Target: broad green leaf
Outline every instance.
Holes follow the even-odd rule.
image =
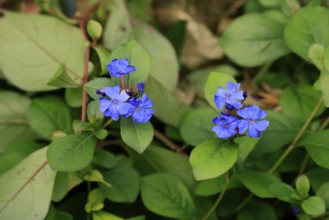
[[[324,59],[325,53],[325,47],[322,45],[316,43],[311,45],[308,51],[308,56],[313,64],[321,71],[323,71],[325,67],[325,57]]]
[[[195,146],[209,138],[215,137],[215,133],[211,130],[213,125],[212,121],[218,114],[217,112],[210,108],[206,107],[201,107],[196,109],[195,109],[184,116],[181,121],[180,128],[180,132],[184,141],[189,144],[193,146]]]
[[[195,207],[193,201],[189,192],[184,184],[176,177],[172,175],[164,173],[158,173],[142,178],[141,195],[144,205],[151,211],[162,216],[178,219],[195,219],[194,213],[195,211]]]
[[[66,172],[58,172],[56,176],[55,182],[54,186],[51,200],[55,202],[58,202],[62,200],[68,193],[68,192],[76,186],[83,182],[83,180],[81,176],[77,173],[73,172],[70,173]]]
[[[93,155],[96,143],[96,139],[95,139],[93,134],[89,133],[85,133],[81,134],[77,134],[69,135],[59,139],[57,139],[50,144],[47,151],[47,157],[49,161],[50,166],[55,170],[65,172],[76,171],[81,169],[87,166],[91,162]]]
[[[124,219],[113,214],[103,211],[96,211],[98,212],[93,212],[92,215],[93,220],[124,220]]]
[[[7,79],[16,86],[21,89],[29,91],[43,91],[56,89],[56,87],[46,85],[63,63],[65,67],[65,70],[71,79],[77,84],[81,84],[83,73],[84,52],[85,44],[81,32],[78,28],[68,25],[54,17],[42,15],[17,13],[6,11],[0,19],[0,64],[2,71]]]
[[[292,17],[300,8],[301,7],[299,1],[297,0],[285,0],[281,1],[281,9],[284,14],[288,17]]]
[[[217,177],[223,174],[229,170],[235,163],[238,157],[238,144],[231,142],[225,142],[217,138],[213,138],[205,141],[195,147],[191,153],[190,157],[190,161],[193,171],[194,175],[197,180],[203,180]]]
[[[56,210],[54,206],[52,205],[50,205],[47,215],[44,220],[73,220],[73,216],[69,213]]]
[[[298,204],[300,203],[300,199],[297,197],[299,197],[295,189],[293,188],[289,185],[282,182],[275,181],[274,183],[270,184],[268,188],[268,192],[275,197],[282,201],[288,202],[294,204]]]
[[[283,92],[280,98],[280,106],[284,114],[289,117],[300,121],[305,122],[313,111],[317,104],[321,96],[321,94],[308,85],[299,85],[297,86],[291,86],[286,88]],[[323,105],[322,105],[315,116],[321,115],[325,109]]]
[[[106,66],[109,64],[108,59],[110,52],[106,49],[101,46],[98,45],[93,48],[95,51],[98,57],[100,66],[100,74],[109,74],[109,72]]]
[[[238,157],[237,162],[239,165],[242,165],[243,163],[254,148],[258,142],[260,140],[257,138],[251,138],[248,136],[242,136],[244,137],[239,137],[235,139],[235,141],[239,146],[239,153]]]
[[[297,12],[286,26],[284,36],[287,44],[290,49],[295,53],[302,57],[306,60],[309,60],[308,56],[308,52],[311,46],[316,43],[325,47],[329,45],[329,37],[328,39],[329,31],[329,12],[327,8],[321,7],[308,7],[301,9]]]
[[[322,185],[321,186],[316,193],[316,195],[324,200],[326,207],[327,209],[329,206],[329,182],[327,182]]]
[[[105,129],[99,129],[101,130],[97,130],[95,133],[96,138],[100,140],[104,140],[108,135],[108,131]]]
[[[98,188],[94,188],[88,195],[88,201],[85,206],[85,209],[87,213],[88,213],[101,210],[104,206],[103,202],[105,199],[105,197],[101,189]]]
[[[82,97],[83,89],[81,88],[66,88],[65,91],[65,100],[67,104],[71,107],[76,108],[81,106],[82,104]]]
[[[104,117],[104,115],[101,111],[100,113],[100,103],[98,101],[92,100],[94,101],[89,102],[87,108],[87,114],[88,122],[93,126],[96,128],[98,128],[102,125]]]
[[[226,182],[226,177],[225,175],[221,175],[221,176],[214,178],[201,181],[198,181],[198,182],[194,190],[194,193],[199,196],[209,196],[217,194],[221,192]],[[231,189],[236,187],[241,186],[241,184],[236,177],[232,177],[227,187],[227,189]]]
[[[290,53],[283,39],[283,34],[284,24],[273,21],[262,14],[253,13],[241,16],[233,21],[229,27],[226,30],[220,40],[220,42],[226,54],[235,62],[240,65],[250,67],[262,65],[275,60],[284,55]]]
[[[154,79],[150,79],[146,85],[145,91],[153,102],[153,108],[155,112],[154,115],[162,121],[168,124],[178,127],[182,118],[186,113],[190,111],[190,106],[186,105],[179,101],[177,97],[158,82]]]
[[[122,139],[127,145],[135,150],[140,154],[144,152],[144,151],[150,144],[153,139],[154,132],[152,124],[150,122],[144,123],[135,123],[131,117],[128,118],[121,118],[120,130]]]
[[[87,24],[87,32],[89,36],[93,39],[97,39],[96,40],[101,37],[102,32],[102,28],[101,24],[94,20],[89,20]]]
[[[132,0],[128,0],[127,3],[127,7],[129,12],[136,18],[146,22],[150,20],[151,19],[151,15],[148,13],[144,13],[151,10],[152,4],[152,0],[138,0],[136,1]]]
[[[136,70],[132,72],[127,76],[125,77],[129,79],[125,81],[131,86],[136,86],[139,82],[143,82],[146,81],[149,75],[151,64],[151,60],[149,55],[145,50],[139,43],[134,40],[133,40],[121,45],[114,50],[115,51],[112,51],[108,59],[108,63],[109,63],[114,59],[116,58],[123,59],[127,58],[129,61],[129,65],[135,66]],[[115,83],[120,84],[122,78],[118,77],[113,77],[112,79]]]
[[[192,191],[196,183],[195,179],[193,175],[192,169],[190,164],[188,158],[176,153],[160,147],[152,145],[146,149],[142,155],[136,153],[131,155],[134,157],[134,165],[137,167],[141,167],[139,170],[140,173],[146,173],[147,169],[145,167],[153,169],[147,173],[160,172],[164,172],[169,173],[177,177]]]
[[[21,140],[25,140],[32,139],[36,136],[28,124],[27,117],[27,113],[30,103],[29,99],[17,93],[8,91],[3,91],[3,89],[0,93],[0,153],[6,149],[7,145],[18,138]]]
[[[39,144],[34,141],[20,140],[21,139],[18,140],[13,142],[7,145],[7,147],[5,151],[1,154],[0,155],[0,162],[1,160],[0,167],[0,175],[7,171],[16,165],[24,159],[30,154],[37,150],[41,147],[40,144]]]
[[[111,152],[100,149],[96,149],[93,158],[92,162],[97,165],[108,169],[115,167],[117,163],[117,160],[114,154],[111,153]]]
[[[310,215],[319,215],[324,213],[326,209],[325,204],[322,198],[321,198],[317,196],[311,196],[302,202],[301,206],[305,212],[306,213]]]
[[[28,157],[15,167],[4,174],[0,178],[0,215],[1,219],[44,219],[47,214],[50,203],[51,196],[56,174],[49,166],[47,162],[46,153],[47,148],[43,148],[28,156]]]
[[[182,142],[183,140],[182,136],[179,131],[179,128],[175,127],[171,125],[166,125],[164,129],[164,134],[169,138],[175,141],[179,141]]]
[[[259,3],[264,7],[276,7],[280,5],[281,1],[282,0],[259,0]]]
[[[328,73],[329,69],[329,46],[327,46],[325,50],[323,62],[324,62],[324,65]]]
[[[219,86],[226,88],[226,86],[227,82],[231,82],[236,83],[235,79],[230,75],[225,73],[219,72],[211,72],[208,77],[205,85],[204,92],[206,98],[208,102],[213,108],[217,110],[218,109],[214,101],[214,98]]]
[[[111,79],[103,77],[99,77],[101,78],[95,78],[87,83],[85,84],[85,88],[90,97],[91,97],[96,100],[100,100],[98,99],[103,96],[96,94],[96,91],[102,88],[108,87],[108,86],[112,87],[116,85],[115,84]]]
[[[319,167],[317,167],[313,169],[308,171],[306,174],[308,177],[311,183],[311,186],[314,191],[317,192],[321,186],[327,182],[329,182],[329,170]]]
[[[329,169],[329,159],[328,161],[329,153],[329,144],[328,146],[329,140],[329,130],[324,130],[326,131],[322,131],[312,134],[308,135],[301,139],[301,140],[298,145],[305,147],[310,157],[320,166]]]
[[[296,181],[296,189],[299,194],[303,197],[307,196],[310,189],[310,184],[309,180],[306,175],[302,175],[298,177]]]
[[[237,220],[259,220],[263,219],[270,220],[277,220],[278,218],[274,209],[274,207],[269,204],[265,202],[254,202],[247,204],[246,207],[237,213]]]
[[[121,161],[114,167],[110,169],[102,171],[105,181],[111,184],[111,187],[106,186],[100,182],[99,185],[107,199],[114,202],[123,203],[133,203],[136,199],[138,195],[140,188],[140,179],[139,175],[135,169],[129,164],[124,163]]]
[[[318,82],[319,89],[322,93],[323,99],[324,99],[324,103],[326,107],[329,107],[329,86],[328,88],[329,80],[329,70],[327,71],[323,71],[320,76]],[[329,56],[328,57],[329,59]]]
[[[71,132],[71,118],[69,109],[61,99],[57,97],[51,96],[42,97],[33,99],[27,115],[30,126],[39,134],[44,138],[51,139],[52,135],[55,131],[62,131],[68,134]]]
[[[259,197],[264,198],[272,198],[275,196],[268,190],[269,186],[275,183],[280,181],[274,176],[265,172],[255,171],[251,171],[244,170],[246,171],[241,171],[236,174],[237,176],[246,187],[254,194]]]
[[[88,171],[84,177],[83,177],[85,181],[92,182],[97,182],[101,183],[106,186],[109,187],[111,187],[111,184],[107,183],[109,182],[104,181],[104,178],[102,174],[99,170],[92,170]]]
[[[63,88],[76,88],[82,86],[76,83],[78,82],[76,82],[70,78],[69,74],[66,72],[64,64],[62,64],[57,71],[47,83],[47,85],[52,86]]]
[[[292,141],[299,131],[302,125],[301,123],[282,114],[272,111],[267,111],[268,114],[266,118],[270,123],[270,124],[266,131],[263,133],[261,138],[257,144],[255,149],[256,149],[258,153],[272,152],[276,151],[285,145]]]

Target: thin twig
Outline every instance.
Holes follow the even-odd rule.
[[[187,156],[187,154],[178,146],[174,143],[168,138],[160,132],[156,130],[154,130],[154,136],[161,141],[167,146],[171,149],[180,154],[183,156]]]

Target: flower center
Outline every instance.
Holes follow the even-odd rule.
[[[113,99],[113,104],[117,105],[118,103],[119,105],[119,101],[115,99]]]
[[[224,128],[227,129],[229,128],[229,123],[228,123],[224,125]]]
[[[137,112],[141,111],[141,107],[139,106],[137,107],[136,107],[135,111]]]
[[[230,99],[231,95],[232,94],[226,93],[226,99]]]
[[[251,119],[249,120],[249,124],[251,124],[251,125],[255,123],[255,121]]]

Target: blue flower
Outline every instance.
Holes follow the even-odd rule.
[[[266,117],[266,112],[262,110],[257,106],[253,106],[248,106],[244,108],[237,111],[238,115],[243,118],[238,123],[239,133],[242,134],[248,129],[248,136],[253,137],[260,137],[260,132],[265,131],[268,125],[269,125],[269,121],[265,120],[259,120]]]
[[[219,138],[227,138],[236,135],[236,129],[238,124],[238,120],[236,117],[223,113],[220,114],[222,115],[215,117],[212,122],[218,126],[213,126],[212,130],[214,131]]]
[[[125,117],[128,117],[134,108],[131,104],[127,102],[127,101],[130,96],[123,90],[120,93],[120,87],[117,83],[117,85],[113,87],[106,87],[104,90],[105,94],[111,99],[109,99],[105,97],[100,98],[100,111],[104,113],[104,116],[111,117],[115,121],[119,120],[119,115],[121,115]]]
[[[236,109],[240,109],[243,105],[242,105],[241,101],[245,99],[243,95],[243,91],[240,91],[239,89],[240,85],[239,83],[235,84],[232,82],[228,82],[226,85],[226,91],[223,87],[219,87],[215,95],[214,101],[216,105],[219,109],[222,109],[226,103],[227,104],[228,104]]]
[[[139,92],[143,93],[144,87],[144,82],[141,82],[137,84],[137,88]]]
[[[130,66],[128,60],[129,59],[118,59],[116,58],[112,60],[110,64],[107,65],[107,68],[111,75],[115,77],[120,77],[124,75],[128,74],[136,70],[134,66]]]
[[[146,94],[143,94],[141,98],[139,99],[135,97],[128,101],[134,106],[134,109],[131,114],[132,117],[135,122],[138,122],[145,123],[150,120],[151,117],[154,112],[153,108],[152,110],[153,103],[147,96]]]

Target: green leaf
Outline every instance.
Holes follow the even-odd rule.
[[[101,130],[97,130],[95,133],[95,136],[100,140],[104,140],[108,135],[108,131],[105,129],[99,129]]]
[[[29,99],[17,93],[8,91],[3,91],[3,89],[0,93],[0,153],[6,149],[7,145],[14,141],[18,138],[21,140],[25,140],[32,139],[36,136],[28,124],[27,117],[27,113],[30,103]]]
[[[96,211],[98,212],[93,212],[92,215],[93,220],[124,220],[124,219],[113,214],[107,212],[101,211]]]
[[[309,170],[306,174],[308,177],[311,183],[311,186],[314,191],[317,192],[321,186],[327,182],[329,182],[329,170],[320,167],[316,167],[316,168]]]
[[[63,88],[76,88],[82,86],[76,83],[78,82],[76,82],[70,78],[69,74],[66,72],[64,64],[62,64],[53,76],[47,83],[47,85],[52,86]]]
[[[51,196],[56,174],[48,165],[46,155],[46,148],[43,148],[30,155],[18,165],[0,177],[0,207],[1,219],[44,219],[47,214],[50,203]]]
[[[135,66],[136,70],[128,75],[126,78],[128,77],[128,85],[135,86],[140,82],[142,82],[146,81],[149,75],[151,63],[151,60],[149,55],[145,50],[139,43],[134,40],[133,40],[121,45],[114,50],[115,51],[112,51],[108,59],[108,63],[110,63],[113,59],[117,58],[122,59],[127,58],[129,61],[129,65],[131,65]],[[119,77],[113,77],[112,79],[115,83],[120,84],[121,82],[121,78]]]
[[[62,200],[68,193],[68,192],[76,186],[83,182],[83,180],[79,174],[74,172],[70,173],[66,172],[58,172],[56,176],[55,182],[54,186],[51,200],[55,202],[58,202]]]
[[[259,0],[259,3],[264,7],[276,7],[280,5],[281,1],[282,0]]]
[[[88,201],[85,206],[85,209],[87,213],[94,212],[92,211],[97,211],[101,210],[104,206],[103,201],[105,200],[105,196],[103,194],[102,190],[98,188],[94,188],[88,195]]]
[[[283,32],[284,24],[275,22],[261,14],[252,13],[241,16],[234,20],[224,33],[220,40],[220,42],[226,54],[235,62],[240,65],[250,67],[262,65],[275,60],[284,55],[290,53],[283,39]]]
[[[237,176],[246,187],[254,194],[259,197],[264,198],[273,198],[274,196],[268,189],[271,184],[275,183],[280,181],[274,176],[265,172],[255,171],[250,171],[244,170],[246,171],[241,171],[236,174]]]
[[[180,128],[180,132],[182,136],[184,141],[190,145],[195,146],[204,141],[215,136],[215,134],[212,130],[213,123],[212,122],[213,118],[215,118],[218,114],[217,112],[210,108],[206,107],[200,107],[188,113],[182,118]]]
[[[286,88],[283,92],[280,98],[280,106],[284,114],[289,117],[300,121],[305,122],[313,111],[321,97],[321,94],[308,85],[300,85],[296,86],[291,86]],[[321,115],[325,109],[323,105],[322,105],[315,116],[315,117]]]
[[[111,87],[115,86],[115,84],[111,79],[103,77],[100,78],[95,78],[87,83],[85,84],[85,88],[90,97],[91,97],[96,100],[100,100],[98,99],[102,97],[103,96],[96,94],[96,91],[100,89],[100,88],[104,88],[109,86]]]
[[[278,219],[276,215],[276,213],[274,209],[270,204],[263,202],[254,202],[247,204],[247,206],[245,208],[238,212],[237,220],[258,220],[262,219],[271,220],[276,220]]]
[[[329,206],[329,182],[327,182],[322,185],[321,186],[316,193],[316,195],[324,200],[326,207],[327,209]]]
[[[137,172],[130,164],[126,164],[120,161],[116,166],[111,169],[102,171],[105,181],[111,184],[111,187],[108,187],[101,183],[99,185],[107,199],[114,202],[125,203],[133,203],[136,199],[138,195],[140,187],[140,178]]]
[[[108,169],[112,168],[116,166],[117,162],[115,155],[108,151],[107,151],[100,149],[96,149],[93,158],[92,162],[97,165]]]
[[[254,148],[258,142],[260,140],[257,138],[251,138],[248,136],[245,136],[241,137],[235,138],[235,142],[239,145],[239,153],[237,163],[240,165],[244,164],[243,163]]]
[[[329,70],[327,71],[322,72],[320,76],[318,81],[319,89],[322,93],[323,99],[324,99],[324,103],[326,107],[329,107],[329,87],[327,86],[329,83]]]
[[[138,154],[134,151],[132,155],[135,159],[134,164],[138,167],[142,167],[139,169],[140,173],[146,173],[146,167],[152,169],[148,174],[156,171],[159,172],[164,172],[169,173],[177,177],[191,190],[193,189],[196,183],[192,170],[191,166],[187,157],[181,155],[163,148],[150,144],[152,145],[146,149],[142,155]]]
[[[231,82],[236,83],[235,79],[230,75],[225,73],[219,72],[211,72],[208,77],[205,85],[204,92],[206,98],[208,102],[213,108],[217,110],[218,109],[214,101],[214,98],[219,86],[226,88],[226,86],[227,82]]]
[[[79,107],[82,105],[82,97],[83,89],[81,88],[67,88],[65,91],[65,100],[66,102],[69,106],[74,108]]]
[[[306,175],[302,175],[298,177],[296,181],[296,189],[299,194],[303,197],[306,197],[307,196],[310,189],[310,184],[309,180]]]
[[[255,149],[256,149],[258,153],[272,152],[276,151],[292,141],[295,137],[299,131],[300,127],[302,126],[301,123],[284,115],[277,112],[271,111],[267,111],[268,114],[266,118],[270,123],[270,125],[264,133],[263,133],[261,138],[257,144]]]
[[[102,28],[101,24],[94,20],[89,20],[87,24],[87,30],[88,34],[92,39],[96,39],[100,38],[100,37],[102,33]]]
[[[326,8],[322,7],[308,7],[301,9],[297,12],[286,26],[284,36],[287,44],[290,49],[291,50],[306,60],[310,60],[308,56],[308,52],[311,46],[316,43],[325,47],[329,44],[329,38],[327,37],[329,34],[329,12]]]
[[[285,0],[281,1],[281,9],[286,16],[288,17],[292,17],[300,8],[301,7],[299,1],[297,0]]]
[[[98,128],[102,125],[104,117],[104,115],[101,111],[100,113],[100,102],[94,100],[90,102],[89,101],[87,108],[87,114],[88,122],[93,126],[96,128]]]
[[[324,55],[325,57],[325,47],[322,45],[315,43],[317,44],[312,44],[308,51],[308,56],[313,64],[321,71],[323,71],[325,67],[324,64],[325,60]]]
[[[81,169],[87,166],[91,162],[96,143],[96,139],[95,139],[93,134],[87,133],[77,134],[69,135],[65,137],[58,139],[52,142],[49,146],[47,153],[47,157],[49,161],[50,166],[55,170],[65,172],[76,171]]]
[[[329,159],[328,161],[329,153],[329,144],[328,146],[329,140],[329,130],[324,130],[326,131],[322,131],[312,134],[308,135],[301,139],[301,140],[298,145],[305,147],[309,155],[315,162],[317,164],[322,167],[329,169]]]
[[[0,175],[12,168],[24,159],[30,154],[37,150],[41,147],[40,144],[39,144],[34,141],[21,140],[17,140],[8,145],[5,151],[1,154],[0,155],[0,162],[1,160],[0,167]]]
[[[213,138],[205,141],[195,147],[192,152],[190,156],[190,162],[196,179],[201,180],[213,178],[217,177],[223,174],[229,170],[235,163],[238,157],[238,144],[230,142],[225,142],[217,138]]]
[[[195,219],[194,217],[195,207],[193,201],[189,192],[183,183],[178,179],[174,176],[164,173],[158,173],[142,178],[141,195],[144,205],[151,211],[162,216],[178,219]]]
[[[139,153],[143,153],[144,151],[150,144],[153,139],[154,132],[152,124],[150,122],[144,123],[135,123],[131,117],[128,118],[121,118],[120,130],[122,138],[122,139],[127,145],[135,150]]]
[[[305,212],[306,213],[310,215],[319,215],[324,213],[326,209],[325,204],[322,198],[315,196],[309,196],[301,205],[301,206]]]
[[[326,48],[324,54],[324,58],[323,59],[324,65],[328,73],[329,69],[329,46],[327,47]]]
[[[209,196],[217,194],[221,192],[226,182],[226,176],[224,175],[218,177],[201,181],[198,181],[198,182],[194,190],[194,193],[199,196]],[[241,185],[240,181],[235,177],[232,177],[227,187],[227,189],[231,189]]]
[[[105,186],[110,187],[111,187],[111,184],[107,183],[109,182],[104,181],[104,178],[101,172],[97,170],[91,170],[84,176],[84,180],[88,181],[89,182],[96,182],[103,183]]]
[[[190,106],[186,105],[179,101],[177,97],[158,82],[154,79],[150,79],[147,84],[145,90],[149,97],[153,102],[153,108],[155,112],[154,115],[162,121],[167,124],[172,125],[178,127],[182,118],[186,113],[190,111]]]
[[[77,85],[81,84],[83,73],[84,53],[85,43],[79,29],[68,25],[61,21],[53,17],[43,15],[16,13],[5,11],[3,16],[0,19],[0,64],[2,71],[7,79],[16,86],[21,89],[29,91],[43,91],[56,89],[56,87],[46,85],[63,64],[68,75]]]
[[[70,133],[72,131],[71,126],[71,119],[70,112],[68,108],[62,100],[57,97],[51,96],[42,97],[33,99],[27,115],[29,123],[33,130],[34,130],[43,137],[47,139],[51,139],[52,135],[55,131],[62,131],[66,133]]]
[[[282,201],[283,201],[294,204],[300,204],[300,200],[294,197],[298,197],[296,190],[289,185],[282,182],[280,182],[276,181],[276,182],[271,184],[268,189],[268,192],[275,197]]]
[[[110,52],[106,49],[98,45],[93,48],[95,51],[97,55],[99,60],[100,66],[101,71],[100,74],[105,74],[105,73],[109,74],[109,72],[106,66],[109,64],[109,60],[108,57],[110,56]]]

